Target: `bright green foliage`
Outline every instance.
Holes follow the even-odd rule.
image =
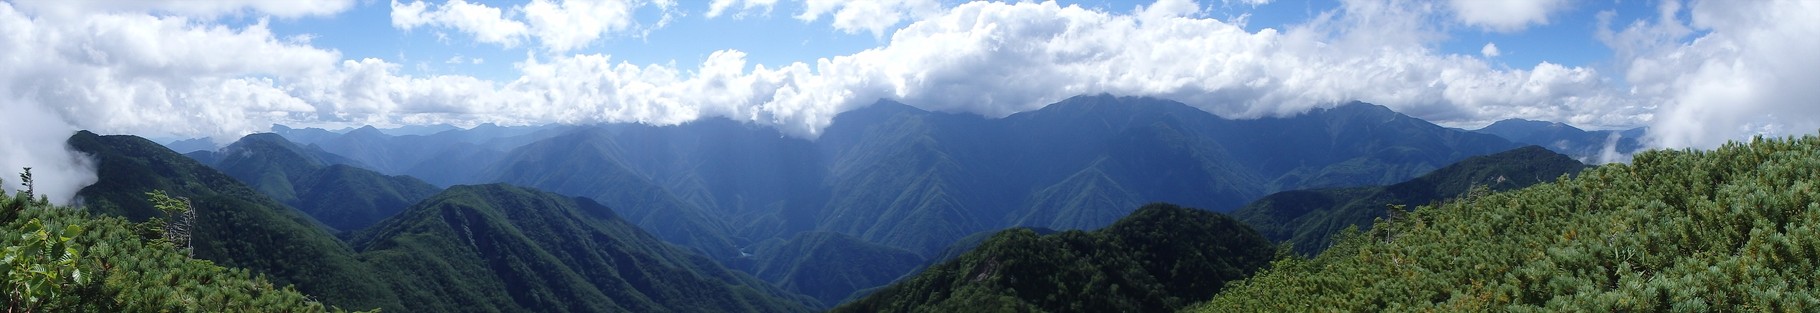
[[[73,298],[70,290],[87,283],[89,279],[76,264],[82,257],[80,251],[70,243],[74,236],[80,235],[82,229],[80,225],[46,226],[38,219],[31,219],[22,226],[18,241],[5,247],[0,257],[0,270],[7,282],[3,291],[10,310],[31,311],[64,307],[68,306],[65,300]]]
[[[1411,180],[1392,185],[1287,191],[1264,197],[1232,213],[1233,217],[1250,225],[1267,238],[1288,244],[1298,252],[1308,255],[1316,254],[1330,245],[1334,235],[1349,227],[1368,228],[1374,219],[1385,217],[1392,212],[1386,206],[1397,205],[1412,207],[1432,203],[1459,196],[1475,186],[1484,186],[1494,191],[1514,189],[1552,180],[1567,174],[1577,173],[1587,167],[1578,161],[1538,146],[1529,146],[1493,154],[1469,158]]]
[[[1472,311],[1568,312],[1659,311],[1693,312],[1820,311],[1820,288],[1813,279],[1820,269],[1820,205],[1820,136],[1795,139],[1757,139],[1748,144],[1731,143],[1712,151],[1654,151],[1638,154],[1631,164],[1608,164],[1573,178],[1505,193],[1473,192],[1459,201],[1418,209],[1404,217],[1377,222],[1370,232],[1344,234],[1337,245],[1313,259],[1289,258],[1276,261],[1270,270],[1234,285],[1194,312],[1279,311],[1293,312]]]
[[[0,197],[0,206],[17,216],[0,222],[0,243],[4,243],[4,282],[0,282],[0,290],[5,290],[6,310],[12,312],[318,312],[329,309],[290,288],[279,288],[245,270],[224,268],[207,261],[191,259],[164,245],[150,245],[137,234],[138,226],[118,217],[96,217],[77,209],[51,206],[46,202],[26,200],[22,191],[17,197]]]
[[[1265,265],[1276,252],[1275,247],[1240,222],[1216,213],[1164,204],[1151,204],[1098,231],[1067,231],[1044,236],[1023,228],[1004,231],[959,258],[937,265],[912,278],[881,290],[865,298],[836,308],[834,312],[1168,312],[1207,298],[1224,286],[1226,281],[1242,278]]]

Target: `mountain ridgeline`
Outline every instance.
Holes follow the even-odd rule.
[[[1151,204],[1098,231],[1074,230],[1045,235],[1023,228],[1001,231],[971,251],[861,299],[836,308],[832,312],[1169,312],[1210,298],[1232,280],[1243,278],[1266,265],[1275,256],[1276,247],[1242,223],[1217,213],[1165,204]]]
[[[161,190],[193,203],[196,219],[191,229],[194,255],[219,265],[245,269],[281,285],[291,285],[327,305],[343,308],[412,312],[457,311],[499,311],[802,312],[821,305],[813,299],[778,289],[749,276],[723,267],[708,258],[668,245],[613,214],[611,210],[594,202],[501,185],[462,186],[434,194],[360,232],[350,234],[352,244],[331,234],[327,225],[216,170],[141,138],[130,136],[100,136],[84,131],[70,137],[69,145],[96,158],[100,180],[79,193],[91,212],[138,221],[166,217],[146,199],[146,192]],[[267,161],[252,168],[265,168],[258,177],[271,177],[291,163]],[[585,303],[571,303],[560,299],[587,299]],[[332,165],[312,172],[335,170]]]
[[[398,213],[408,206],[440,191],[434,186],[409,176],[388,176],[359,167],[360,163],[344,157],[326,152],[315,146],[301,147],[273,133],[250,134],[216,152],[203,151],[191,152],[190,156],[235,178],[266,195],[306,213],[333,228],[344,231],[359,230]]]
[[[863,289],[885,285],[925,265],[923,259],[912,252],[871,243],[844,234],[827,232],[803,232],[788,240],[770,240],[755,247],[753,260],[746,270],[761,279],[775,283],[781,288],[811,296],[828,305],[842,303]]]
[[[1276,191],[1399,183],[1467,157],[1507,150],[1518,146],[1497,136],[1442,127],[1371,104],[1353,103],[1292,116],[1239,120],[1223,118],[1175,101],[1101,95],[1072,98],[1037,110],[998,118],[931,112],[887,100],[838,115],[815,139],[792,138],[773,129],[713,117],[670,127],[629,124],[545,128],[513,137],[511,149],[444,172],[439,180],[467,183],[502,182],[590,198],[615,208],[622,216],[660,237],[733,264],[758,243],[811,231],[841,233],[929,258],[967,234],[1013,227],[1092,229],[1108,225],[1142,204],[1160,201],[1227,212]],[[376,145],[321,144],[322,149],[370,164],[396,164],[386,174],[410,174],[395,169],[418,166],[419,152],[444,150],[436,146],[386,150]],[[394,142],[405,135],[386,140],[379,131],[354,131],[340,136],[322,131],[296,135],[318,142]],[[453,137],[464,132],[453,130],[431,136]]]
[[[1398,213],[1392,205],[1408,209],[1457,197],[1478,186],[1493,191],[1509,190],[1549,181],[1579,172],[1588,166],[1569,157],[1538,146],[1527,146],[1495,154],[1472,157],[1408,181],[1390,185],[1286,191],[1269,195],[1233,212],[1234,217],[1250,225],[1270,240],[1288,243],[1298,252],[1312,255],[1331,245],[1331,238],[1348,227],[1368,228],[1374,220]]]
[[[1505,119],[1474,131],[1480,133],[1493,134],[1518,143],[1542,146],[1577,159],[1583,162],[1596,163],[1623,161],[1625,156],[1631,155],[1644,148],[1643,136],[1648,132],[1648,128],[1636,128],[1624,130],[1609,130],[1587,131],[1563,123],[1517,119]]]
[[[397,299],[366,263],[361,263],[356,254],[313,218],[255,191],[231,177],[143,138],[122,135],[104,136],[81,130],[67,141],[73,149],[90,155],[96,160],[98,181],[78,192],[89,211],[104,215],[118,216],[137,222],[164,216],[146,197],[146,192],[163,191],[174,197],[186,198],[194,208],[195,216],[191,233],[194,256],[226,267],[243,268],[266,276],[279,285],[295,285],[299,291],[318,297],[326,304],[353,309],[382,308],[397,309]]]
[[[722,268],[712,260],[670,246],[614,215],[610,210],[593,201],[498,184],[454,187],[363,233],[354,243],[369,262],[388,277],[404,302],[414,311],[431,312],[465,311],[477,306],[509,311],[578,312],[802,312],[818,304],[809,298],[785,293],[757,279]]]

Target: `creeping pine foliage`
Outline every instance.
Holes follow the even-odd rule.
[[[322,312],[331,310],[289,287],[279,287],[242,269],[225,268],[204,260],[192,259],[164,240],[148,240],[138,232],[146,227],[112,216],[93,216],[78,208],[52,206],[46,199],[33,200],[23,191],[13,196],[0,196],[0,244],[5,245],[0,269],[0,291],[4,292],[6,312]]]
[[[1341,233],[1334,247],[1311,259],[1288,257],[1273,262],[1272,268],[1230,287],[1210,301],[1189,309],[1195,312],[1275,311],[1318,312],[1424,311],[1458,312],[1655,311],[1686,312],[1772,311],[1803,312],[1820,310],[1820,290],[1814,283],[1820,275],[1820,173],[1820,137],[1754,140],[1748,143],[1730,143],[1712,151],[1652,151],[1637,155],[1632,164],[1609,164],[1560,181],[1504,193],[1471,192],[1463,198],[1434,207],[1424,206],[1396,220],[1378,220],[1370,231]]]

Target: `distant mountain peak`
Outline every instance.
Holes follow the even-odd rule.
[[[1324,109],[1323,112],[1347,113],[1360,114],[1407,116],[1385,106],[1361,101],[1351,101],[1328,108]]]
[[[880,99],[874,103],[852,111],[860,111],[864,110],[868,111],[891,112],[927,112],[929,111],[917,107],[900,102],[888,99]]]
[[[1564,123],[1547,121],[1533,120],[1518,118],[1510,118],[1501,120],[1479,129],[1482,130],[1494,130],[1500,128],[1561,128],[1577,130],[1582,130]]]
[[[352,135],[358,134],[365,135],[386,135],[377,128],[371,125],[364,125],[364,126],[354,129],[345,134]]]

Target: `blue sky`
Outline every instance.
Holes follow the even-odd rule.
[[[572,53],[598,53],[611,55],[617,60],[638,64],[698,64],[713,51],[732,49],[746,52],[750,61],[761,64],[785,64],[850,53],[881,45],[889,40],[869,33],[849,33],[831,28],[829,20],[806,21],[792,17],[804,4],[793,2],[778,3],[766,13],[762,9],[737,17],[706,17],[709,1],[678,2],[679,17],[643,35],[625,35],[605,39]],[[310,35],[317,46],[341,51],[346,58],[378,58],[409,65],[407,72],[418,74],[460,73],[506,80],[516,74],[511,64],[538,50],[528,46],[507,47],[483,43],[443,30],[403,30],[391,27],[389,1],[364,1],[337,15],[267,20],[274,32],[283,36]],[[1600,12],[1609,11],[1618,14],[1618,21],[1646,18],[1653,5],[1640,1],[1592,1],[1568,4],[1545,24],[1534,25],[1523,31],[1501,32],[1468,26],[1447,26],[1448,38],[1434,47],[1446,53],[1477,55],[1487,43],[1496,44],[1503,53],[1492,62],[1513,66],[1528,66],[1545,61],[1570,66],[1597,66],[1609,61],[1612,52],[1590,35],[1600,27],[1595,17]],[[1336,0],[1284,1],[1254,5],[1240,2],[1205,4],[1203,17],[1232,21],[1245,18],[1247,30],[1256,31],[1265,28],[1283,29],[1303,23],[1340,5]],[[1101,1],[1060,1],[1056,3],[1124,13],[1154,1]],[[649,23],[662,19],[660,10],[648,8],[639,12],[637,19]],[[509,9],[522,1],[485,0],[474,3]],[[259,21],[257,17],[243,17],[230,23],[241,26]]]

